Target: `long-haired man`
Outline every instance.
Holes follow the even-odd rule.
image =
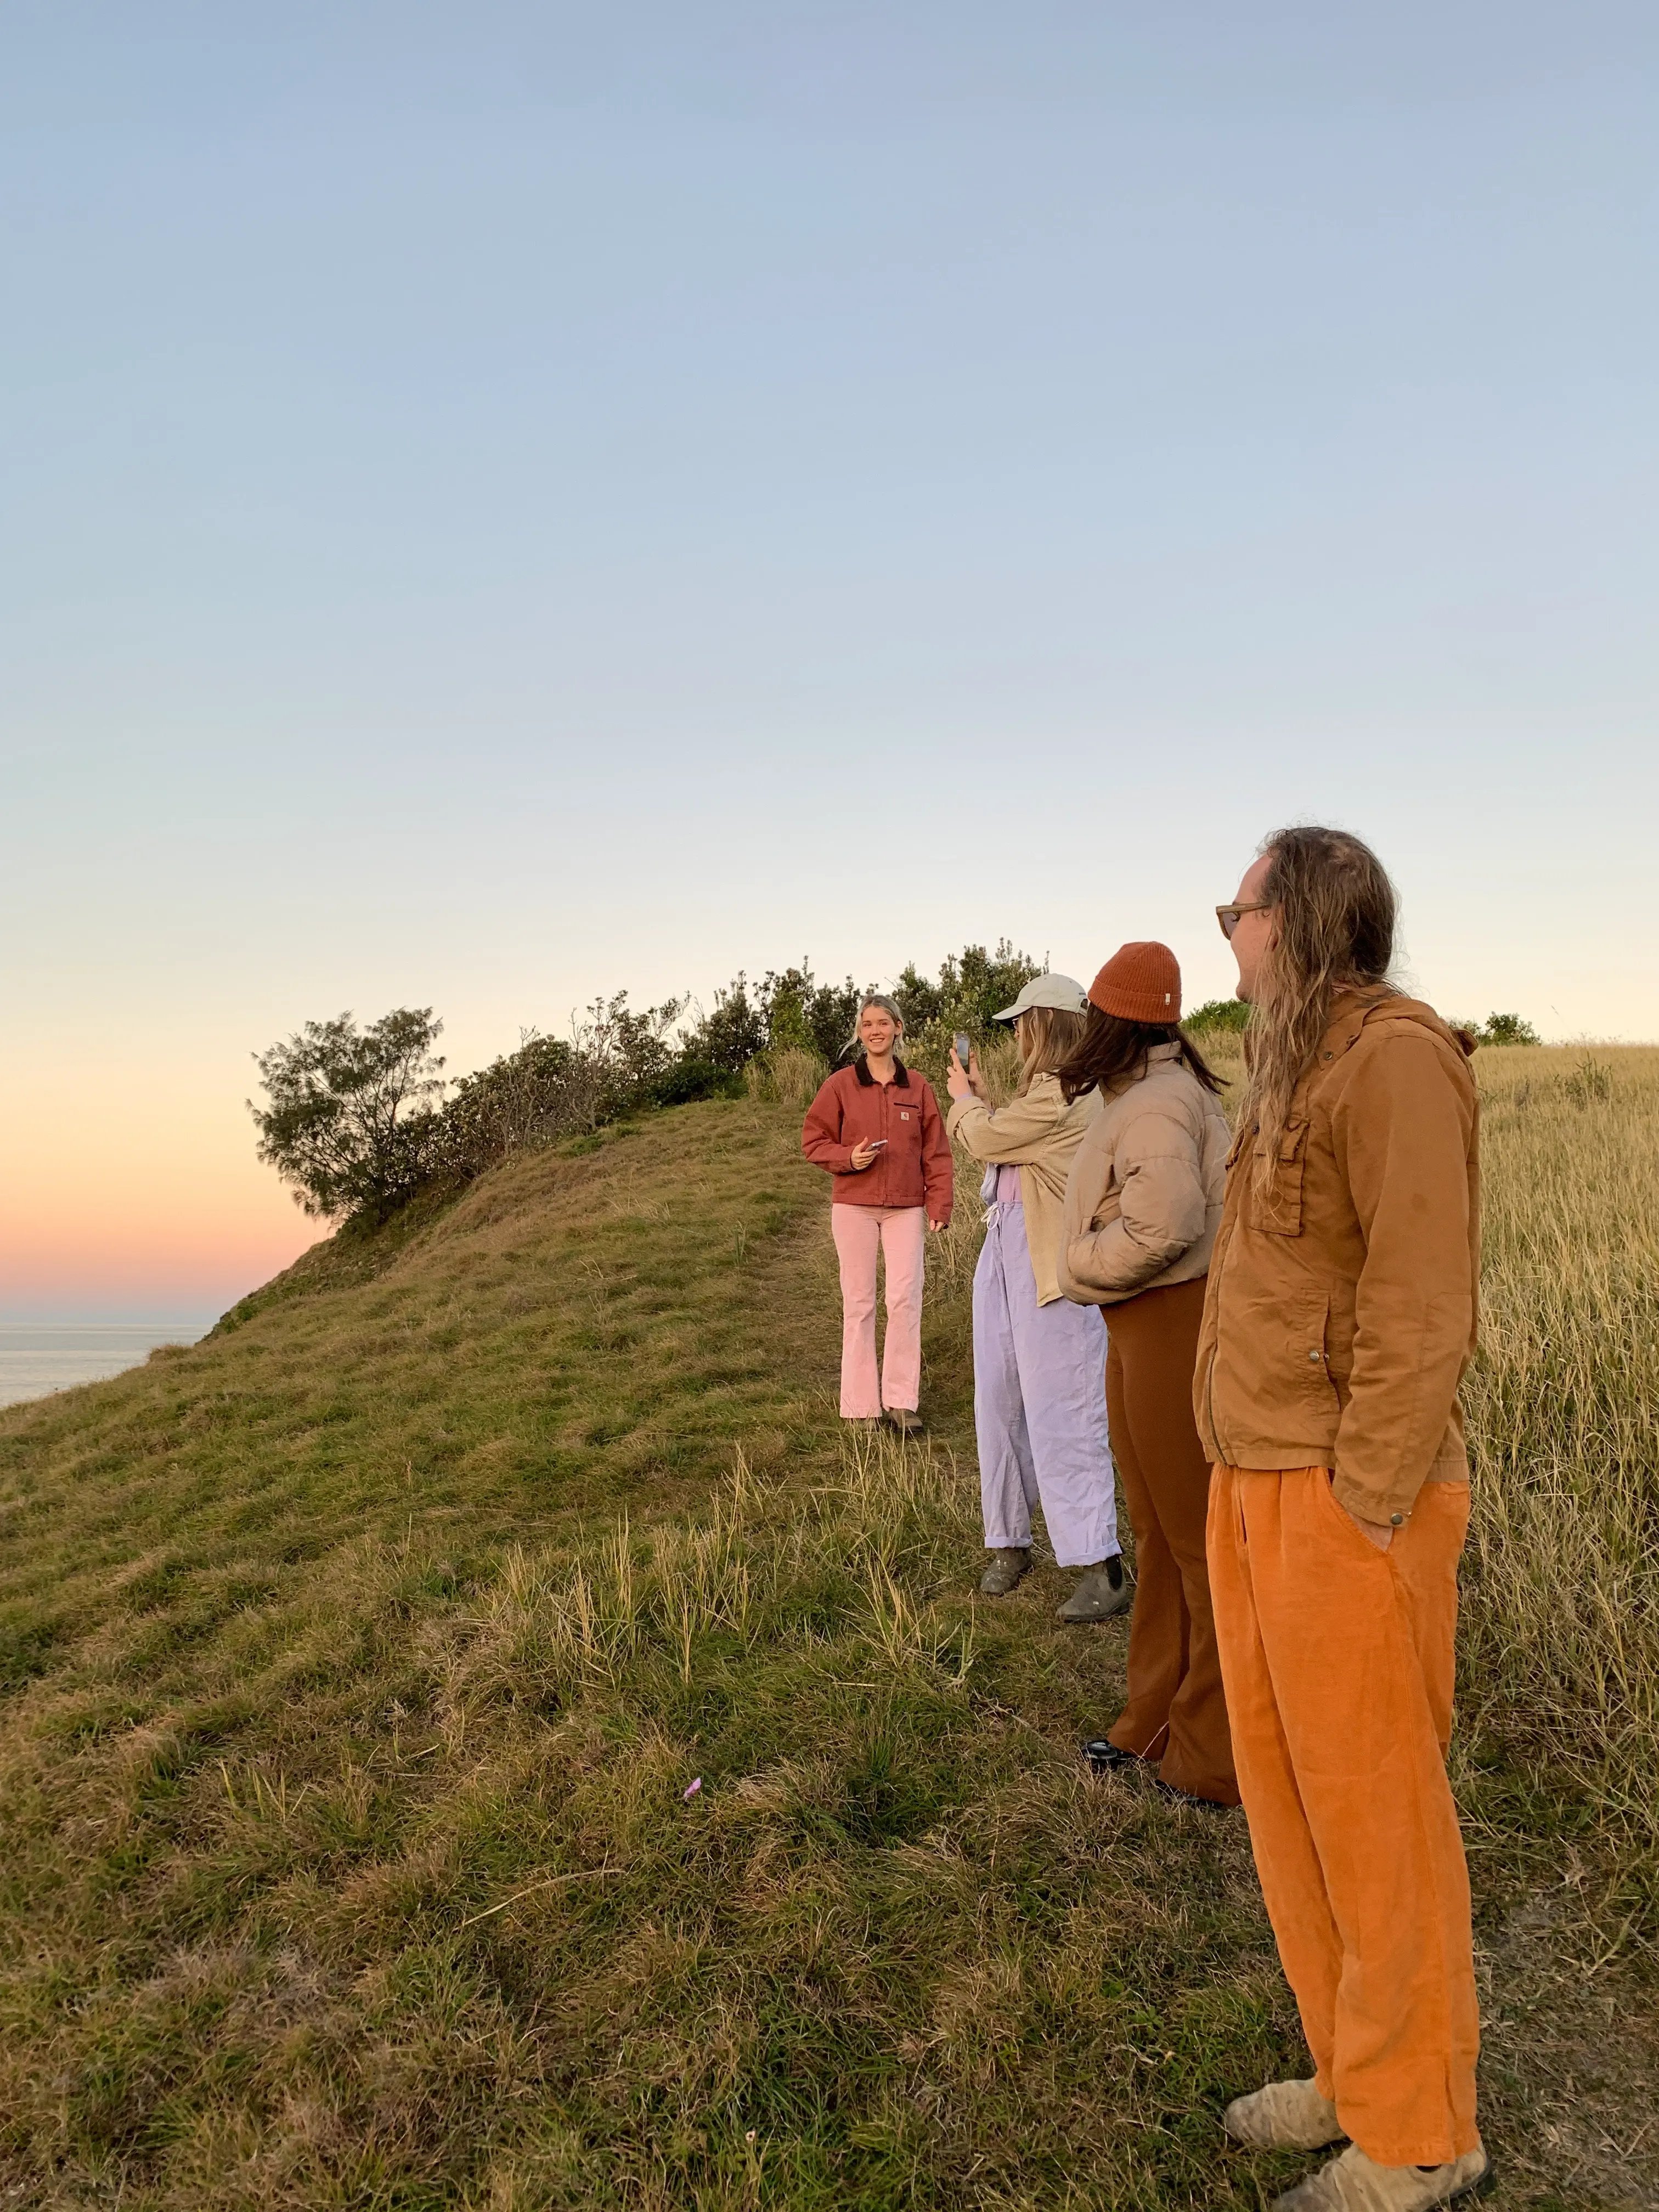
[[[1475,2188],[1488,2170],[1474,2118],[1478,2027],[1467,1866],[1443,1760],[1451,1726],[1457,1562],[1469,1516],[1468,1472],[1456,1391],[1474,1343],[1479,1226],[1477,1098],[1462,1036],[1390,984],[1396,896],[1380,861],[1357,837],[1299,827],[1270,837],[1221,917],[1248,1002],[1247,1085],[1210,1276],[1194,1391],[1198,1425],[1213,1466],[1207,1537],[1210,1581],[1237,1768],[1265,1898],[1316,2069],[1311,2079],[1271,2084],[1228,2107],[1227,2130],[1243,2142],[1312,2150],[1350,2137],[1350,2147],[1277,2201],[1276,2212],[1424,2212]]]

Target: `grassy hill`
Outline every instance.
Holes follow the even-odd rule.
[[[974,1212],[934,1250],[927,1333],[927,1444],[848,1443],[834,1412],[837,1311],[822,1180],[801,1164],[787,1109],[705,1103],[497,1170],[450,1208],[317,1249],[193,1350],[0,1418],[0,2203],[22,2206],[453,2208],[1253,2206],[1303,2163],[1227,2152],[1213,2118],[1223,2099],[1299,2063],[1294,2018],[1258,1901],[1243,1818],[1169,1806],[1133,1781],[1085,1778],[1075,1747],[1115,1709],[1126,1630],[1062,1631],[1051,1616],[1067,1580],[1049,1566],[1001,1605],[981,1601],[966,1319]],[[1632,2207],[1657,2202],[1652,1721],[1658,1689],[1659,1054],[1556,1054],[1488,1053],[1491,1351],[1471,1394],[1482,1465],[1456,1775],[1472,1845],[1487,2017],[1486,2119],[1504,2207]]]

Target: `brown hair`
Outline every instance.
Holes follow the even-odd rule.
[[[1018,1091],[1023,1096],[1036,1076],[1047,1073],[1056,1073],[1081,1042],[1086,1028],[1084,1013],[1046,1006],[1034,1006],[1023,1011],[1014,1024],[1015,1037],[1022,1055]]]
[[[1091,1004],[1079,1044],[1057,1071],[1067,1103],[1097,1086],[1104,1097],[1124,1088],[1146,1074],[1151,1050],[1160,1043],[1177,1044],[1181,1061],[1206,1089],[1217,1095],[1224,1086],[1195,1048],[1176,1024],[1148,1024],[1108,1014]]]
[[[1297,1081],[1314,1058],[1339,991],[1346,988],[1385,993],[1393,954],[1398,908],[1395,890],[1378,858],[1362,841],[1346,832],[1311,825],[1281,830],[1266,840],[1261,850],[1271,861],[1260,896],[1273,912],[1272,933],[1257,973],[1247,1036],[1247,1088],[1243,1112],[1261,1134],[1254,1174],[1260,1187],[1271,1181]]]

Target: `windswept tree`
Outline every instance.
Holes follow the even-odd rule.
[[[960,1029],[981,1043],[993,1031],[993,1016],[1014,1000],[1023,985],[1043,971],[1041,964],[1003,938],[991,951],[981,945],[968,945],[960,954],[945,957],[935,981],[922,975],[912,962],[899,975],[894,993],[904,1017],[907,1036],[914,1049],[932,1049],[941,1058],[953,1033]]]
[[[349,1012],[331,1020],[308,1023],[291,1037],[254,1056],[268,1103],[247,1103],[258,1132],[258,1156],[293,1187],[296,1201],[307,1214],[337,1219],[355,1216],[380,1220],[409,1199],[427,1172],[439,1118],[434,1103],[444,1089],[443,1060],[433,1049],[442,1026],[428,1009],[402,1008],[361,1029]]]

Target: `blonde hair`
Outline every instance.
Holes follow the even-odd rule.
[[[1273,913],[1273,930],[1255,977],[1246,1041],[1245,1121],[1260,1132],[1253,1178],[1259,1192],[1271,1185],[1297,1083],[1314,1060],[1338,993],[1345,988],[1387,992],[1397,916],[1397,894],[1380,860],[1369,847],[1351,834],[1312,825],[1276,831],[1261,848],[1271,864],[1260,896]]]
[[[848,1054],[857,1054],[863,1047],[858,1026],[864,1012],[872,1006],[878,1007],[889,1014],[895,1024],[896,1034],[895,1045],[903,1038],[905,1031],[903,1018],[896,1002],[888,994],[871,992],[864,994],[860,1000],[854,1033],[844,1051]]]
[[[1022,1056],[1018,1093],[1023,1096],[1038,1074],[1056,1073],[1079,1045],[1086,1024],[1086,1014],[1041,1006],[1024,1009],[1013,1024],[1016,1042]]]

